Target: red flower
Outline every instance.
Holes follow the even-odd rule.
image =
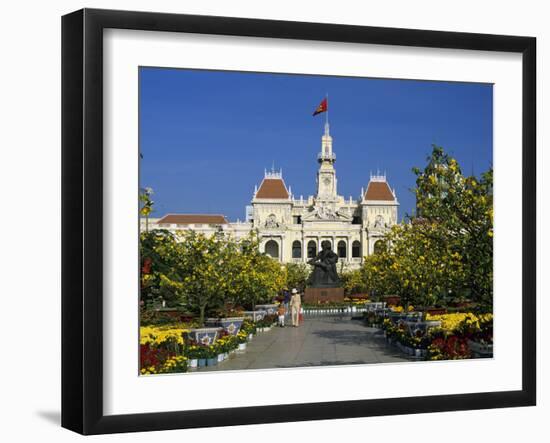
[[[145,257],[143,261],[142,270],[141,269],[142,274],[150,274],[151,272],[152,263],[153,263],[151,258],[147,257]]]

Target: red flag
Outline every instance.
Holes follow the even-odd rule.
[[[313,114],[313,116],[315,116],[328,110],[328,99],[326,98],[324,98],[320,104],[316,109]]]

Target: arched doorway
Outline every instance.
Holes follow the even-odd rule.
[[[279,247],[278,243],[274,240],[269,240],[265,245],[265,253],[271,257],[277,259],[279,259]]]
[[[302,257],[302,249],[301,242],[297,240],[295,240],[292,244],[292,258],[298,259]]]
[[[338,242],[337,247],[337,253],[339,258],[346,258],[347,254],[347,249],[346,242],[342,240]]]
[[[316,257],[317,253],[317,245],[316,241],[312,240],[311,239],[308,243],[307,250],[307,256],[308,258],[312,258]]]

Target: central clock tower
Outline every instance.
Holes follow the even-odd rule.
[[[332,138],[329,132],[329,125],[327,121],[325,125],[325,131],[322,137],[322,144],[321,151],[318,155],[318,161],[321,165],[317,174],[317,200],[333,200],[337,199],[337,184],[336,173],[334,168],[334,164],[336,157],[332,150]]]

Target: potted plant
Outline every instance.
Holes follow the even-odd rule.
[[[239,332],[236,337],[237,339],[238,346],[238,350],[243,351],[246,349],[247,343],[246,344],[247,338],[247,334],[244,332]]]
[[[201,355],[200,356],[201,353],[198,346],[196,345],[189,345],[186,352],[188,359],[188,364],[189,368],[193,368],[193,369],[198,367],[198,359],[199,359]]]
[[[197,359],[198,368],[206,366],[207,358],[206,360],[207,355],[206,351],[205,346],[198,346],[197,353],[198,358]]]
[[[206,365],[209,366],[213,366],[217,365],[218,360],[216,347],[214,345],[210,345],[207,347],[205,347],[206,355]]]

